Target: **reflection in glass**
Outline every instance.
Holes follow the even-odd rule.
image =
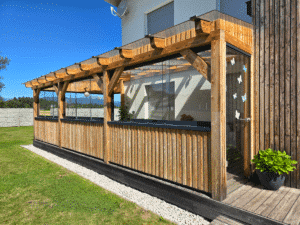
[[[182,120],[205,121],[211,121],[211,111],[210,107],[211,101],[211,87],[209,82],[186,60],[182,57],[178,57],[161,62],[136,68],[123,72],[130,76],[130,80],[124,82],[125,92],[125,104],[128,108],[130,113],[134,112],[134,119],[140,119],[163,120],[178,121]],[[197,53],[204,61],[210,65],[211,61],[211,50]]]

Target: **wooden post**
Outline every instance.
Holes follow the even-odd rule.
[[[62,137],[62,124],[61,119],[65,117],[65,93],[69,84],[69,81],[65,81],[64,83],[60,82],[59,84],[58,82],[58,116],[59,128],[59,132],[58,143],[60,148],[62,147],[61,143]]]
[[[35,117],[39,116],[40,105],[39,100],[39,96],[41,89],[33,89],[33,100],[34,98],[33,105],[33,115],[34,131],[34,140],[36,139],[35,136]]]
[[[111,121],[114,121],[114,92],[112,92],[111,97]]]
[[[125,105],[125,96],[124,81],[122,80],[120,80],[120,84],[121,96],[121,106],[124,107]]]
[[[109,71],[104,70],[103,75],[103,88],[104,108],[104,127],[103,140],[104,158],[104,162],[108,164],[110,160],[110,140],[109,127],[107,123],[109,121],[111,121],[111,96],[108,95],[108,88],[110,81],[110,75]]]
[[[215,200],[221,201],[225,199],[227,194],[226,171],[226,69],[225,65],[226,59],[226,52],[225,31],[220,29],[220,35],[213,39],[211,43],[211,112],[211,138],[211,176],[212,198]]]

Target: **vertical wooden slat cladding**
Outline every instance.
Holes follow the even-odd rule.
[[[265,86],[264,77],[265,75],[264,70],[265,66],[264,55],[265,51],[264,46],[264,22],[265,24],[264,15],[264,0],[261,0],[260,5],[261,9],[260,7],[260,63],[259,61],[260,67],[260,71],[259,75],[260,79],[260,105],[260,148],[263,148],[264,150],[264,139],[265,135],[264,124],[264,115],[265,117],[264,110],[264,105],[265,107],[264,98],[264,84]]]
[[[268,1],[264,0],[254,0],[253,6],[254,41],[255,69],[255,88],[259,93],[255,92],[254,103],[256,104],[255,108],[255,112],[259,112],[255,115],[255,120],[259,119],[257,122],[255,140],[256,145],[254,153],[256,154],[259,149],[265,149],[270,147],[276,150],[285,151],[294,160],[300,161],[300,128],[300,59],[300,30],[297,26],[300,20],[300,2],[295,0],[272,0]],[[289,174],[285,181],[285,186],[289,187],[300,188],[300,165],[296,164],[297,169]]]
[[[110,161],[117,164],[122,165],[123,161],[123,156],[127,158],[128,164],[125,159],[124,166],[162,178],[192,187],[196,189],[202,190],[207,192],[211,191],[210,178],[210,168],[209,164],[210,156],[210,132],[205,132],[170,129],[165,128],[141,127],[110,125],[111,130],[114,135],[111,147],[112,157]],[[125,137],[131,137],[127,134],[133,130],[132,134],[133,140],[129,141]]]
[[[285,0],[280,0],[280,34],[281,32],[280,39],[280,56],[281,58],[279,66],[280,66],[280,97],[279,95],[280,103],[280,149],[284,150],[285,146],[284,138],[285,134],[284,133],[285,129],[284,116],[285,118],[284,99],[285,75],[285,34]]]
[[[296,52],[297,54],[297,48],[294,46],[297,46],[297,16],[296,18],[297,1],[295,0],[291,0],[291,79],[291,93],[290,91],[291,97],[291,132],[290,130],[291,138],[291,155],[292,159],[299,160],[297,156],[297,150],[296,145],[297,147],[296,141],[297,143],[296,128],[297,117],[296,111],[297,97],[296,93],[297,87],[297,81],[296,77],[297,73],[296,67],[297,61]],[[296,188],[297,188],[297,174],[299,170],[291,174],[291,187]],[[300,166],[296,166],[297,168]]]
[[[186,134],[183,129],[182,131],[181,129],[182,139],[182,147],[181,145],[182,153],[182,183],[183,185],[187,185],[187,163],[186,158],[187,160],[186,154],[187,150],[186,139]]]
[[[290,1],[286,1],[285,10],[285,63],[285,92],[284,97],[285,119],[285,128],[284,132],[285,136],[284,140],[285,142],[284,149],[286,149],[286,153],[291,156],[290,135],[290,128],[291,130],[290,122],[290,91],[290,65],[291,67],[290,60],[291,55],[290,46],[291,33],[290,30],[291,26],[290,21],[291,16],[290,5]],[[290,187],[291,177],[291,173],[289,173],[289,174],[286,178],[286,182]]]
[[[280,0],[275,0],[275,6],[274,4],[275,14],[274,13],[275,21],[275,34],[274,32],[275,38],[275,75],[274,73],[275,79],[275,101],[274,99],[275,113],[274,117],[275,123],[275,149],[279,149],[280,147],[280,122],[279,103],[279,97],[280,93],[279,88],[280,87],[279,83],[280,79],[279,75],[280,51],[280,39],[279,16],[279,12]]]
[[[62,121],[62,147],[70,149],[102,159],[103,159],[103,143],[101,135],[103,132],[103,124],[96,124],[84,122],[72,122]],[[85,130],[81,138],[79,135],[80,130],[79,129]],[[58,132],[58,124],[57,122],[55,131]],[[58,141],[55,142],[58,144]]]
[[[162,176],[166,179],[168,179],[167,168],[168,170],[168,155],[167,142],[168,144],[167,135],[167,130],[165,129],[163,129],[162,134],[163,136],[162,137],[163,149],[162,147],[163,153],[163,172],[164,176]]]
[[[54,121],[47,121],[35,120],[35,128],[36,126],[35,132],[36,132],[35,136],[37,140],[39,140],[56,145],[58,145],[58,138],[57,140],[58,134],[58,122]]]
[[[297,118],[297,162],[298,160],[297,169],[297,179],[298,183],[297,184],[297,188],[300,188],[300,165],[300,96],[300,71],[300,29],[297,28],[297,52],[296,56],[297,60],[297,66],[296,64],[297,70],[296,68],[297,80],[297,92],[297,114],[296,112]],[[298,0],[297,3],[297,12],[296,10],[297,16],[296,15],[297,19],[296,25],[297,24],[300,22],[300,14],[299,9],[300,11],[300,4]]]
[[[198,148],[197,144],[197,140],[196,133],[194,132],[192,132],[192,185],[194,188],[198,188],[197,181],[198,176],[197,171],[198,167],[197,152],[197,148]]]
[[[269,82],[269,67],[270,69],[269,55],[270,51],[269,46],[269,39],[270,41],[269,34],[269,28],[270,26],[269,21],[270,23],[269,10],[270,10],[269,5],[270,1],[265,1],[265,6],[264,4],[265,9],[264,22],[264,41],[265,47],[264,45],[265,52],[264,75],[264,102],[265,103],[261,106],[264,107],[264,114],[266,115],[270,115],[269,112],[270,102],[269,93],[270,89]],[[264,144],[265,148],[269,148],[270,146],[270,128],[269,124],[270,118],[269,116],[265,116],[264,119],[264,131],[265,129],[264,136]]]
[[[172,148],[171,152],[172,156],[171,155],[172,161],[172,173],[173,171],[172,176],[173,174],[172,179],[175,183],[176,181],[177,173],[176,169],[178,166],[176,160],[177,160],[177,156],[176,141],[176,136],[177,130],[173,130],[175,131],[171,132],[172,137],[170,138],[172,139],[171,142],[171,150]]]
[[[270,24],[269,22],[270,28],[270,33],[269,31],[270,39],[270,45],[269,43],[270,49],[270,53],[269,57],[270,61],[269,73],[270,85],[269,97],[271,98],[269,99],[270,105],[270,110],[269,108],[270,116],[270,133],[269,131],[270,136],[269,143],[270,141],[270,146],[273,150],[274,148],[274,76],[275,78],[274,73],[274,0],[271,0],[270,3],[269,13],[270,17]]]

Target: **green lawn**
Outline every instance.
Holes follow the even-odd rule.
[[[25,145],[32,144],[33,136],[33,126],[29,127],[18,127],[0,128],[0,224],[176,224],[168,221],[149,211],[145,210],[134,203],[128,201],[104,189],[74,173],[20,146]]]

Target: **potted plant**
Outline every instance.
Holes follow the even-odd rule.
[[[282,152],[278,150],[279,151],[270,149],[264,150],[260,150],[258,154],[253,157],[255,158],[250,161],[256,164],[255,165],[256,172],[261,183],[264,187],[270,190],[278,190],[284,183],[285,178],[284,173],[288,174],[292,170],[297,168],[291,164],[297,164],[297,161],[291,160],[291,156],[287,155],[285,151]]]

